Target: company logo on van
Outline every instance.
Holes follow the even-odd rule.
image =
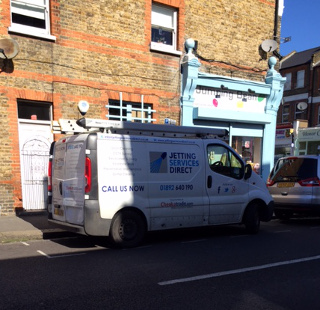
[[[151,152],[149,153],[150,163],[150,173],[167,173],[168,171],[167,153],[165,152]]]
[[[199,161],[195,153],[171,152],[168,156],[167,152],[149,152],[150,162],[150,173],[166,173],[168,172],[174,174],[185,174],[192,173],[194,167],[199,167]]]

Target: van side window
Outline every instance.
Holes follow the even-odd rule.
[[[211,170],[217,173],[237,179],[242,179],[244,174],[244,165],[240,158],[234,153],[226,147],[220,145],[216,145],[208,145],[207,150],[208,158],[208,162]]]

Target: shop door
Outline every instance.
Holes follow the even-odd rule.
[[[26,210],[43,210],[46,208],[47,194],[47,176],[49,153],[51,143],[53,139],[49,122],[34,122],[30,123],[19,121],[19,139],[20,151],[21,173],[23,208]]]

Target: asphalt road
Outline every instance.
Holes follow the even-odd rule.
[[[260,233],[254,236],[246,235],[243,227],[239,226],[217,227],[209,229],[201,229],[150,234],[143,246],[134,249],[118,250],[112,249],[104,239],[82,237],[35,241],[0,245],[0,309],[173,309],[316,309],[320,309],[319,287],[320,281],[320,219],[295,219],[285,222],[275,220],[262,224]]]

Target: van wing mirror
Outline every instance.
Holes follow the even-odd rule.
[[[245,166],[245,170],[244,179],[246,180],[250,178],[252,174],[252,166],[250,164],[246,164]]]

